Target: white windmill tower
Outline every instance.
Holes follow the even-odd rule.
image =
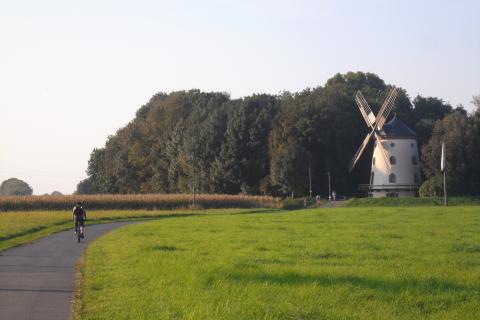
[[[395,99],[397,95],[397,90],[393,87],[376,117],[360,91],[356,93],[355,100],[366,123],[371,129],[370,133],[366,136],[361,145],[355,154],[349,165],[349,171],[351,172],[357,163],[366,147],[373,136],[375,140],[370,180],[370,184],[360,186],[369,191],[369,195],[375,197],[387,197],[414,196],[419,186],[421,177],[417,142],[415,132],[395,116],[391,121],[385,123],[393,107]]]

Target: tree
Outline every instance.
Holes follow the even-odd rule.
[[[3,181],[1,185],[0,186],[0,195],[20,195],[25,196],[32,195],[33,191],[33,189],[25,182],[16,178],[10,178],[10,179]]]
[[[260,191],[260,183],[269,173],[268,140],[272,125],[272,120],[275,116],[278,108],[278,103],[275,97],[265,94],[263,95],[254,95],[233,103],[229,110],[226,130],[220,152],[219,156],[215,158],[212,170],[216,189],[228,193],[236,193],[241,192],[251,194],[258,194]]]
[[[423,189],[428,191],[434,187],[438,187],[438,177],[441,177],[440,166],[441,143],[445,141],[446,149],[446,163],[447,186],[450,194],[476,195],[480,194],[480,115],[478,109],[474,114],[469,115],[461,108],[457,108],[455,112],[448,114],[441,120],[436,121],[431,138],[428,142],[422,149],[422,158],[424,166],[424,172],[429,179],[425,183]],[[474,103],[480,105],[480,99],[476,100],[474,96]]]
[[[476,107],[475,111],[469,118],[469,126],[467,134],[468,138],[465,145],[466,151],[466,156],[468,160],[467,168],[468,174],[468,181],[470,188],[469,193],[471,194],[480,195],[480,95],[473,97],[473,103]]]
[[[88,179],[82,181],[79,185],[82,188],[78,189],[77,187],[77,192],[81,194],[84,193],[90,194],[102,193],[106,193],[110,192],[107,173],[106,171],[105,154],[105,147],[100,149],[94,149],[91,154],[88,163],[88,170],[87,168]]]
[[[473,96],[472,103],[476,107],[476,111],[474,112],[479,113],[480,111],[480,93],[479,95]]]
[[[428,142],[422,149],[422,158],[424,166],[424,172],[428,178],[441,176],[440,166],[441,150],[442,141],[444,142],[446,150],[445,163],[445,168],[448,182],[447,187],[451,194],[463,194],[469,192],[468,175],[469,159],[466,147],[469,141],[469,123],[468,118],[460,113],[453,113],[444,117],[443,120],[437,120],[433,132],[432,136]]]
[[[74,194],[91,194],[95,193],[92,189],[92,178],[90,177],[80,181],[77,185],[77,186],[76,190]]]
[[[273,123],[272,129],[269,140],[270,170],[270,180],[275,188],[276,186],[282,194],[286,194],[294,192],[294,194],[303,195],[308,188],[308,166],[317,167],[323,165],[324,155],[322,157],[322,152],[324,149],[324,143],[322,130],[324,126],[322,122],[321,112],[318,102],[316,98],[322,89],[318,88],[311,90],[309,89],[294,95],[286,93],[281,97],[281,107]]]
[[[451,105],[447,104],[442,100],[434,97],[423,97],[418,94],[413,101],[414,109],[414,116],[413,123],[408,123],[413,126],[413,128],[417,134],[418,143],[421,148],[428,140],[437,120],[441,120],[448,114],[452,113],[453,109]]]
[[[376,115],[392,87],[375,74],[360,72],[333,75],[324,85],[294,93],[284,92],[278,95],[259,94],[232,100],[226,93],[195,90],[156,94],[136,112],[135,118],[108,138],[104,147],[92,150],[87,171],[88,178],[78,184],[77,193],[191,193],[194,174],[196,190],[204,193],[289,194],[292,190],[299,195],[308,194],[308,167],[311,171],[313,192],[326,194],[328,189],[326,172],[330,172],[333,187],[338,193],[356,194],[358,184],[369,181],[371,166],[372,143],[368,146],[353,172],[348,172],[347,165],[369,129],[360,115],[354,99],[356,91],[360,90]],[[431,140],[432,144],[425,149],[426,173],[428,178],[437,175],[436,162],[438,147],[431,138],[433,128],[440,122],[439,126],[452,126],[453,133],[445,133],[454,142],[454,135],[462,135],[464,146],[452,146],[460,150],[462,167],[454,169],[473,186],[480,180],[479,156],[480,112],[469,116],[461,106],[455,109],[439,98],[417,96],[412,102],[404,89],[397,87],[398,94],[391,117],[394,113],[416,131],[421,146]],[[454,128],[454,119],[461,119],[462,129]],[[480,101],[478,95],[473,101],[478,105]],[[466,178],[465,172],[473,173]]]
[[[295,195],[305,195],[308,191],[308,164],[310,161],[310,154],[306,149],[299,145],[295,144],[292,144],[281,150],[275,158],[273,158],[271,163],[272,169],[271,177],[273,184],[278,186],[281,192],[285,194],[293,193]]]

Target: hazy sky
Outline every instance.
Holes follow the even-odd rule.
[[[326,80],[338,72],[367,71],[376,73],[387,82],[405,88],[412,98],[417,94],[440,97],[455,106],[461,103],[470,111],[472,95],[480,94],[480,1],[424,1],[420,0],[384,1],[252,1],[134,1],[0,0],[0,182],[13,176],[29,182],[37,195],[58,190],[64,193],[72,193],[80,179],[84,178],[90,153],[94,147],[103,147],[107,137],[130,121],[138,108],[157,92],[198,88],[202,90],[229,92],[233,98],[263,92],[275,94],[283,90],[295,91],[324,84]]]

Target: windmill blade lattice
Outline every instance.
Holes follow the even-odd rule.
[[[374,125],[376,120],[376,116],[375,116],[363,95],[360,91],[357,91],[355,98],[355,100],[363,117],[365,121],[369,127],[374,128]]]
[[[362,93],[358,91],[355,96],[355,100],[362,115],[366,123],[371,129],[370,133],[366,136],[348,166],[349,172],[351,172],[359,160],[370,140],[373,134],[375,138],[380,145],[379,147],[386,164],[390,167],[390,163],[386,155],[385,150],[381,144],[380,138],[377,134],[376,130],[381,130],[393,108],[394,102],[397,96],[397,91],[394,86],[390,91],[377,116],[373,113]]]
[[[394,102],[397,96],[397,92],[396,88],[392,88],[390,92],[380,110],[377,117],[376,128],[380,129],[381,130],[392,109],[393,109]]]
[[[360,158],[362,154],[369,142],[371,138],[371,137],[375,132],[373,129],[365,138],[352,159],[349,164],[349,172],[351,172]]]

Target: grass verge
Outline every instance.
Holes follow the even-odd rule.
[[[17,245],[30,242],[56,232],[68,229],[73,228],[72,215],[71,211],[55,211],[51,212],[43,211],[29,211],[25,212],[0,212],[0,251],[4,250]],[[171,211],[163,210],[152,211],[146,210],[108,210],[88,211],[87,229],[89,224],[95,224],[116,221],[151,219],[165,218],[175,216],[197,215],[218,214],[235,214],[256,212],[270,209],[220,209],[198,210],[188,210],[181,210]]]
[[[82,255],[78,262],[76,263],[75,268],[76,272],[75,277],[75,283],[74,302],[72,305],[71,315],[70,320],[80,320],[81,308],[81,303],[78,303],[78,301],[82,301],[83,297],[84,287],[84,283],[85,273],[84,275],[85,267],[85,254]]]
[[[442,197],[430,197],[426,198],[412,197],[402,197],[400,198],[356,198],[345,201],[343,205],[351,207],[385,206],[395,207],[406,206],[443,206],[443,200],[444,201]],[[472,205],[476,206],[480,205],[480,197],[450,197],[448,203],[451,206],[465,206]]]
[[[480,309],[480,207],[343,208],[301,210],[265,215],[258,214],[227,216],[217,215],[158,221],[124,227],[108,234],[92,243],[87,250],[83,270],[82,299],[76,309],[80,319],[477,319]]]

